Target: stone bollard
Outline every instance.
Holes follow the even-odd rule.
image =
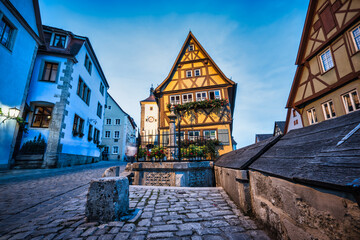
[[[120,220],[121,216],[123,216],[127,214],[129,210],[129,182],[127,177],[120,176],[118,177],[110,177],[102,178],[95,180],[91,181],[89,189],[87,196],[87,200],[85,213],[88,221],[98,221],[102,222],[115,221]]]

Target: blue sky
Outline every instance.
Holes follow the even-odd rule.
[[[274,121],[285,120],[286,116],[285,106],[296,69],[294,65],[309,2],[304,0],[293,0],[219,1],[212,0],[202,1],[123,1],[109,0],[105,1],[87,0],[39,0],[43,24],[65,29],[77,34],[89,37],[105,74],[110,85],[109,92],[122,107],[140,125],[140,101],[148,97],[150,84],[158,85],[166,78],[187,35],[190,30],[226,75],[238,84],[234,121],[233,135],[238,144],[238,148],[254,143],[255,133],[273,133]]]

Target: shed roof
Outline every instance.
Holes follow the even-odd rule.
[[[219,157],[217,161],[215,163],[216,166],[229,168],[240,169],[245,169],[254,161],[264,152],[274,144],[281,137],[279,136],[275,137],[271,137],[265,140],[234,151],[230,152]]]
[[[360,110],[340,117],[303,128],[293,130],[285,135],[274,145],[249,166],[249,169],[257,170],[263,172],[299,182],[304,182],[320,186],[330,186],[343,189],[346,188],[360,187],[355,183],[360,181],[360,130],[355,131],[348,139],[338,146],[336,145],[357,126],[360,124]]]

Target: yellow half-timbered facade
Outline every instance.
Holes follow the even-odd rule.
[[[307,15],[296,61],[297,69],[287,104],[288,112],[285,131],[287,132],[298,127],[307,126],[331,119],[360,110],[360,0],[311,0],[309,6]]]
[[[156,95],[159,108],[159,129],[161,133],[165,133],[169,132],[169,116],[170,112],[168,106],[170,104],[175,105],[184,104],[190,102],[200,102],[208,100],[221,99],[227,99],[229,103],[213,112],[211,109],[204,109],[191,114],[185,114],[179,117],[177,121],[181,120],[181,137],[190,140],[197,138],[206,138],[217,139],[222,143],[219,151],[219,155],[232,151],[232,127],[233,119],[232,119],[234,108],[236,92],[236,83],[229,79],[224,74],[190,31],[187,37],[168,76],[155,90]]]

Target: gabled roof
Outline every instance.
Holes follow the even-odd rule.
[[[71,57],[77,63],[76,57],[84,43],[91,58],[105,84],[106,88],[110,88],[104,73],[98,60],[94,50],[90,42],[89,38],[84,36],[76,35],[69,31],[54,27],[43,25],[43,27],[45,34],[45,45],[39,48],[39,52],[45,54],[49,54],[66,57]],[[50,47],[51,35],[48,35],[53,32],[60,33],[71,37],[70,41],[66,48],[63,49],[59,48]]]
[[[285,128],[285,123],[287,122],[283,121],[275,121],[274,128],[274,133],[272,134],[276,134],[275,133],[276,126],[278,126],[283,134],[286,132],[284,132]]]
[[[162,87],[170,80],[173,72],[176,71],[176,67],[181,57],[185,50],[190,39],[193,39],[200,49],[211,62],[220,75],[230,84],[234,85],[237,84],[230,79],[225,76],[225,75],[217,65],[206,51],[192,33],[190,30],[189,33],[187,36],[186,40],[185,40],[181,49],[169,73],[167,77],[155,90],[156,94],[157,93],[161,92]]]
[[[256,134],[255,137],[255,139],[259,139],[257,140],[262,141],[264,140],[272,137],[274,135],[272,134]]]
[[[271,137],[272,137],[265,140],[234,151],[230,152],[219,157],[219,158],[215,163],[216,166],[237,169],[245,169],[254,161],[259,157],[268,149],[279,140],[281,136]]]
[[[254,163],[249,166],[249,169],[260,171],[275,176],[281,177],[292,181],[344,190],[347,189],[352,190],[360,180],[360,128],[351,135],[351,131],[355,129],[356,126],[360,126],[360,110],[352,113],[303,128],[292,130],[285,135],[273,146],[258,158]],[[338,145],[347,134],[349,137],[342,144]],[[358,183],[357,189],[360,189]]]

